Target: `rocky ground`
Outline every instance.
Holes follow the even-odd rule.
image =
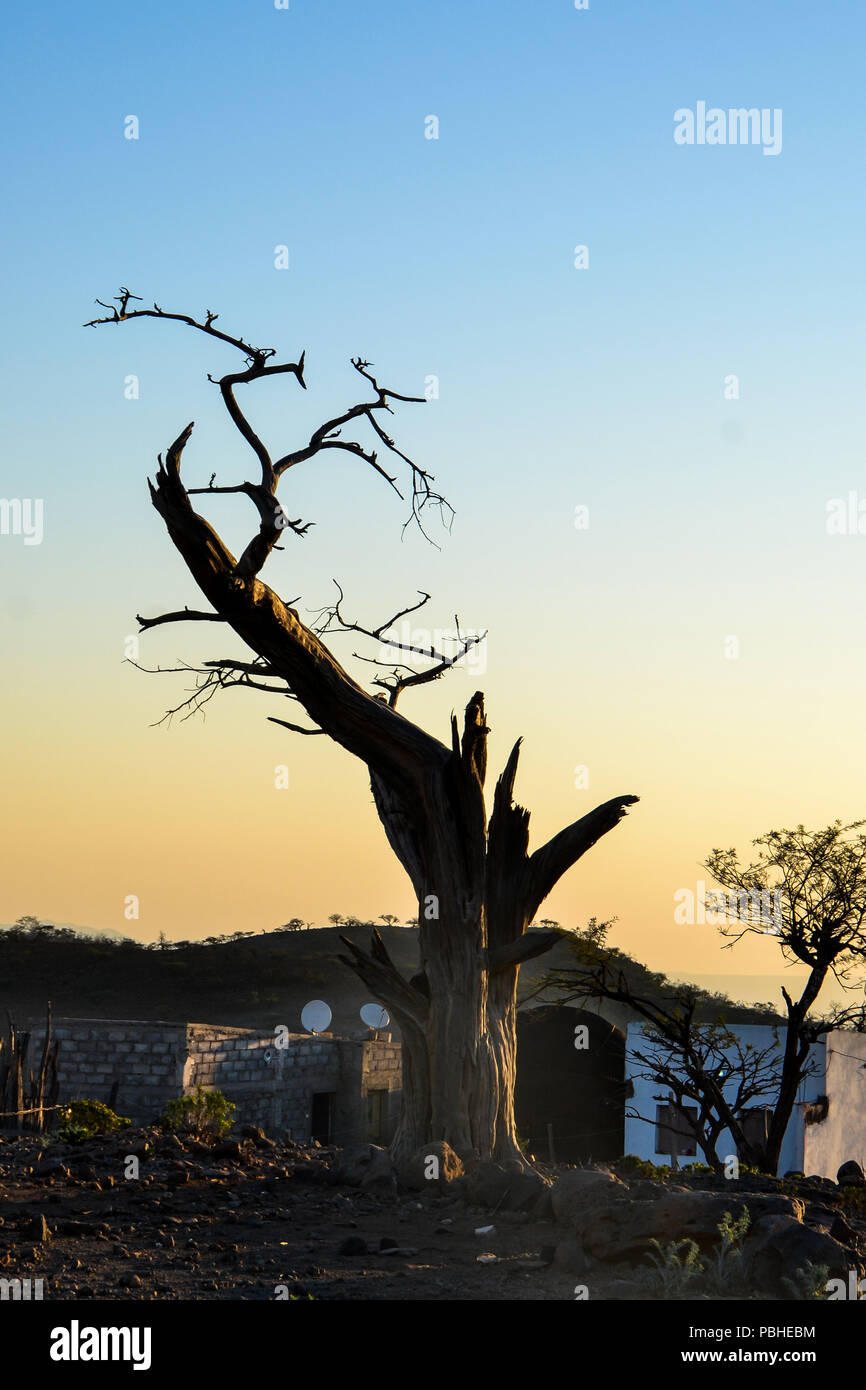
[[[211,1145],[143,1128],[72,1145],[25,1136],[0,1138],[0,1279],[42,1279],[45,1300],[265,1300],[312,1297],[317,1300],[528,1300],[791,1297],[780,1280],[809,1261],[841,1277],[866,1262],[865,1182],[853,1172],[843,1186],[822,1179],[780,1182],[754,1178],[732,1183],[705,1175],[657,1180],[601,1168],[546,1168],[530,1175],[488,1164],[462,1175],[458,1160],[441,1146],[441,1180],[426,1180],[420,1163],[399,1188],[385,1152],[369,1146],[351,1154],[274,1142],[257,1131]],[[674,1265],[662,1277],[647,1259],[652,1236],[665,1243],[690,1237],[707,1253],[718,1249],[718,1223],[727,1210],[735,1215],[745,1203],[750,1213],[748,1289],[737,1286],[733,1264],[720,1285],[682,1278]]]

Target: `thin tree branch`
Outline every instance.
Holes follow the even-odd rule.
[[[289,730],[307,736],[314,736],[326,734],[324,730],[319,728],[310,729],[272,716],[268,716],[268,720]]]
[[[160,615],[154,618],[148,619],[136,614],[136,620],[140,625],[140,631],[145,631],[157,626],[172,622],[185,621],[197,621],[226,622],[224,616],[217,613],[207,613],[185,608],[183,610]]]

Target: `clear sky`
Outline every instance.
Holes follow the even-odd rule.
[[[771,942],[720,956],[714,928],[673,923],[673,893],[701,879],[700,861],[715,844],[740,846],[772,826],[866,816],[864,534],[827,534],[827,503],[866,491],[863,463],[864,198],[862,65],[866,11],[856,2],[618,3],[368,3],[256,0],[73,6],[50,2],[7,13],[2,61],[4,330],[0,344],[3,497],[44,501],[43,543],[1,534],[5,808],[0,921],[28,912],[151,938],[273,927],[293,916],[413,914],[411,892],[375,818],[364,768],[321,739],[302,740],[267,724],[266,697],[230,691],[203,721],[149,727],[184,692],[181,678],[142,676],[122,661],[135,616],[196,604],[197,594],[146,495],[156,455],[194,418],[187,477],[241,477],[249,461],[205,375],[235,366],[231,353],[175,324],[80,327],[121,284],[173,311],[219,311],[221,326],[290,357],[307,348],[307,396],[286,377],[260,386],[246,404],[275,448],[284,451],[357,393],[349,356],[362,353],[395,390],[420,394],[435,375],[440,397],[393,420],[397,441],[431,470],[458,513],[440,552],[401,530],[402,505],[361,465],[327,456],[293,479],[284,502],[317,527],[273,559],[264,576],[306,608],[327,602],[333,575],[344,584],[352,614],[374,622],[428,588],[432,624],[490,628],[487,668],[403,697],[402,710],[445,738],[449,712],[484,687],[497,770],[518,733],[525,737],[518,796],[531,808],[535,844],[612,794],[637,792],[641,805],[561,883],[545,911],[567,925],[618,914],[617,944],[670,973],[773,970]],[[676,144],[674,113],[699,104],[782,112],[780,153],[754,145]],[[226,654],[208,629],[171,627],[141,639],[146,664]],[[248,504],[225,498],[208,513],[235,546],[250,532]],[[139,896],[140,919],[124,921],[124,899]],[[289,790],[273,786],[280,763],[290,766]],[[575,507],[589,507],[589,529],[575,529]],[[139,399],[124,398],[128,376],[139,378]]]

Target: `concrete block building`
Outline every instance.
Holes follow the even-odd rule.
[[[348,1038],[329,1035],[285,1034],[186,1022],[60,1018],[52,1031],[59,1042],[58,1072],[60,1101],[83,1097],[101,1100],[137,1124],[154,1120],[168,1100],[193,1093],[198,1085],[223,1092],[236,1106],[235,1123],[260,1125],[270,1134],[304,1143],[314,1139],[343,1146],[365,1142],[388,1143],[397,1124],[402,1081],[400,1048],[388,1035]]]

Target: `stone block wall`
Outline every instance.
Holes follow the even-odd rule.
[[[222,1091],[236,1106],[235,1123],[261,1125],[269,1133],[287,1134],[299,1142],[308,1142],[310,1135],[312,1096],[317,1092],[340,1094],[342,1084],[339,1039],[298,1034],[283,1039],[288,1045],[277,1047],[273,1033],[193,1024],[187,1025],[187,1058],[183,1076],[183,1093],[189,1093],[199,1084]]]
[[[197,1086],[220,1090],[236,1105],[235,1124],[258,1124],[271,1134],[309,1143],[315,1094],[330,1095],[330,1141],[343,1146],[365,1142],[370,1135],[371,1091],[387,1091],[384,1140],[390,1139],[397,1123],[401,1083],[401,1051],[390,1039],[346,1039],[325,1035],[291,1034],[280,1039],[287,1045],[278,1047],[273,1033],[204,1024],[60,1018],[53,1031],[59,1043],[60,1101],[83,1097],[109,1101],[116,1085],[115,1109],[136,1124],[152,1122],[170,1099],[194,1092]],[[31,1056],[37,1055],[43,1038],[34,1030]]]
[[[108,1102],[116,1088],[114,1108],[137,1123],[145,1123],[159,1114],[168,1100],[180,1094],[186,1050],[186,1028],[184,1024],[166,1022],[97,1020],[60,1018],[54,1026],[53,1035],[60,1044],[58,1066],[60,1102],[85,1097]],[[44,1034],[34,1029],[30,1055],[33,1060],[40,1055]]]

